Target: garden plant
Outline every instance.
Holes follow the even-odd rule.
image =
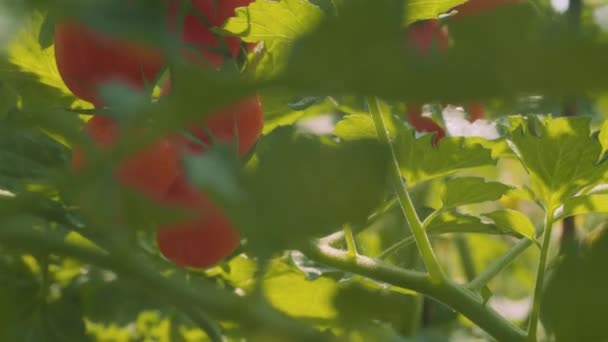
[[[608,341],[608,267],[608,161],[608,68],[608,1],[598,0],[199,0],[0,0],[0,341],[328,341]]]

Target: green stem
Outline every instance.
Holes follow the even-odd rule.
[[[423,227],[422,223],[415,210],[415,208],[401,174],[397,158],[382,115],[378,100],[374,96],[367,99],[370,113],[377,131],[380,141],[387,144],[390,150],[392,159],[391,167],[393,180],[399,201],[406,219],[411,229],[417,245],[432,281],[439,283],[443,282],[445,278],[440,265],[436,257],[429,239]]]
[[[415,242],[413,236],[408,236],[407,238],[403,239],[392,245],[385,250],[376,257],[376,259],[381,260],[388,258],[388,257],[396,252],[400,249],[404,247],[408,246]]]
[[[470,246],[466,236],[461,235],[457,235],[454,240],[456,244],[457,249],[460,256],[461,262],[467,281],[471,281],[475,278],[477,273],[475,267],[474,261],[470,251]]]
[[[327,341],[326,337],[319,333],[271,307],[268,303],[255,298],[241,298],[235,294],[222,290],[207,282],[198,281],[195,286],[178,280],[184,277],[166,278],[149,266],[151,262],[144,256],[130,254],[115,258],[112,253],[73,244],[64,241],[64,236],[58,232],[39,232],[18,227],[4,227],[0,232],[0,243],[29,252],[38,253],[46,252],[75,258],[99,267],[112,270],[141,288],[151,292],[156,297],[163,298],[172,304],[187,311],[194,306],[200,313],[203,309],[219,319],[238,321],[249,326],[264,328],[275,332],[291,341]],[[184,271],[174,270],[178,273]],[[210,332],[211,337],[215,332]]]
[[[469,283],[468,288],[475,290],[479,290],[504,269],[508,266],[522,253],[533,244],[532,240],[524,238],[518,242],[506,253],[489,266]]]
[[[492,309],[482,303],[480,299],[473,293],[459,285],[447,280],[441,283],[434,282],[424,273],[404,269],[378,262],[373,259],[360,255],[353,259],[345,252],[326,246],[321,246],[310,244],[302,251],[310,258],[321,263],[396,286],[413,290],[442,302],[464,315],[499,341],[525,341],[525,333],[507,321]]]
[[[343,231],[344,229],[344,235],[347,246],[347,250],[350,257],[354,259],[358,254],[356,246],[355,238],[351,228],[349,225],[345,225]]]
[[[542,296],[542,291],[544,283],[544,278],[548,253],[549,249],[551,234],[552,231],[554,210],[548,207],[545,214],[544,233],[543,242],[541,248],[541,252],[533,298],[532,310],[531,311],[528,332],[528,341],[536,341],[537,339],[538,320]]]

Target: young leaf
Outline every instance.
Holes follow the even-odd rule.
[[[515,124],[510,137],[511,147],[526,168],[531,177],[532,189],[545,206],[553,209],[584,188],[597,183],[606,173],[608,169],[608,163],[597,164],[602,148],[597,139],[590,136],[590,117],[563,118],[547,118],[536,121],[535,120],[526,122],[521,120]]]
[[[368,114],[351,114],[345,116],[342,120],[337,123],[334,129],[334,134],[342,139],[347,141],[351,140],[366,139],[377,139],[377,132],[372,119]],[[383,115],[385,116],[385,123],[389,132],[389,136],[394,139],[397,135],[397,131],[395,126],[393,125],[389,115],[390,111],[383,111]]]
[[[445,185],[445,190],[443,196],[443,208],[445,209],[454,208],[463,205],[491,201],[495,201],[501,198],[511,187],[499,182],[485,182],[484,178],[476,177],[464,177],[460,178],[453,178],[447,181]]]
[[[285,43],[290,43],[303,34],[307,33],[316,26],[323,15],[321,9],[310,2],[306,0],[282,0],[276,1],[258,0],[245,7],[241,7],[236,10],[236,16],[229,19],[222,28],[226,31],[238,36],[244,41],[251,43],[262,41],[271,45],[277,41]]]
[[[265,77],[275,74],[284,68],[285,58],[294,42],[297,38],[310,31],[317,25],[323,15],[321,9],[306,0],[285,0],[275,1],[257,0],[246,7],[238,8],[235,17],[230,18],[225,24],[223,29],[231,34],[239,36],[241,40],[250,43],[264,42],[264,53],[256,68],[256,74]]]
[[[53,46],[44,48],[40,44],[39,37],[44,20],[44,16],[38,12],[33,12],[23,29],[12,42],[9,47],[9,61],[20,68],[23,71],[35,74],[40,80],[44,84],[60,90],[65,94],[71,94],[60,77],[55,61]]]
[[[496,226],[503,231],[511,231],[519,234],[529,239],[534,240],[535,228],[531,221],[521,212],[509,209],[499,210],[485,214],[482,216],[489,218],[495,222]]]
[[[451,174],[459,170],[488,165],[494,165],[496,161],[492,158],[491,150],[478,143],[479,140],[459,137],[446,137],[441,140],[437,146],[433,146],[433,138],[430,134],[417,138],[412,130],[402,129],[395,145],[395,151],[399,160],[401,171],[408,183],[409,187],[421,182],[434,178]]]

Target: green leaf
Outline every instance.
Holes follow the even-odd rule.
[[[41,29],[45,19],[44,15],[38,12],[33,12],[30,19],[26,22],[21,31],[15,38],[8,48],[9,61],[20,68],[23,71],[35,74],[40,80],[44,84],[60,90],[65,94],[71,94],[60,77],[55,61],[53,46],[43,48],[40,44],[39,36],[42,31]]]
[[[578,196],[568,199],[555,213],[557,219],[562,219],[570,216],[587,214],[592,213],[608,213],[608,194],[593,194],[591,195]]]
[[[332,299],[337,291],[337,282],[331,278],[323,277],[318,278],[313,281],[307,280],[306,275],[293,267],[277,260],[273,261],[268,271],[264,277],[263,286],[266,295],[271,304],[280,310],[292,316],[318,320],[330,320],[336,318],[336,311],[332,304]]]
[[[608,120],[604,120],[601,127],[599,132],[598,139],[600,143],[602,148],[601,153],[601,155],[604,155],[608,149]]]
[[[521,212],[509,209],[502,209],[504,210],[499,210],[489,213],[484,214],[483,216],[493,220],[497,227],[501,230],[506,232],[511,231],[529,239],[534,240],[535,231],[536,231],[534,226],[527,216],[522,213]]]
[[[337,123],[334,129],[334,134],[344,140],[373,139],[377,139],[377,132],[372,119],[368,114],[351,114],[345,116],[342,120]],[[385,119],[385,124],[387,125],[387,129],[391,138],[395,138],[397,134],[396,126],[392,124],[392,121],[390,115],[390,111],[383,110],[382,112]]]
[[[546,118],[538,120],[530,119],[526,122],[521,120],[515,124],[510,137],[511,147],[526,168],[531,177],[531,186],[533,191],[546,207],[554,209],[567,199],[586,187],[596,184],[605,174],[608,168],[608,163],[597,164],[602,148],[596,137],[590,137],[590,118],[585,117],[569,118],[564,117],[555,119]]]
[[[63,290],[59,299],[47,299],[40,296],[41,287],[35,276],[24,264],[19,257],[12,257],[5,254],[0,259],[0,285],[0,337],[1,341],[21,341],[28,342],[47,341],[51,342],[70,341],[88,341],[85,332],[85,328],[79,301],[75,291]]]
[[[403,315],[404,306],[407,305],[410,296],[387,291],[384,289],[374,289],[364,284],[351,282],[342,286],[333,299],[333,303],[340,314],[338,317],[344,324],[353,328],[360,328],[368,323],[372,320],[378,320],[398,325],[403,324],[399,319],[403,319]]]
[[[245,182],[249,198],[246,204],[241,204],[238,209],[250,211],[245,216],[241,216],[243,228],[250,236],[252,242],[263,243],[278,249],[286,243],[302,242],[309,237],[334,231],[346,223],[365,222],[372,210],[381,203],[388,181],[388,148],[375,140],[362,140],[336,143],[329,138],[299,133],[292,127],[281,127],[265,137],[259,142],[257,159],[248,172]]]
[[[308,32],[317,25],[323,14],[320,8],[305,0],[282,0],[276,1],[258,0],[245,7],[237,8],[236,15],[228,20],[223,27],[224,30],[238,36],[244,41],[252,43],[262,41],[271,44],[277,41],[282,42],[292,42],[301,35]]]
[[[468,1],[469,0],[420,0],[414,1],[410,0],[406,2],[406,23],[409,24],[415,21],[430,19],[436,19],[440,14],[444,13],[453,8]]]
[[[43,184],[49,182],[49,171],[63,168],[69,159],[69,150],[64,146],[53,139],[43,132],[37,129],[30,129],[23,127],[15,127],[10,124],[9,120],[0,120],[0,188],[17,191],[22,189],[29,183]]]
[[[147,310],[155,310],[159,309],[158,300],[150,296],[148,292],[133,287],[133,283],[117,278],[114,274],[103,271],[95,271],[93,270],[85,283],[78,287],[83,304],[84,315],[90,320],[97,323],[125,325],[134,322],[140,312]],[[107,298],[112,298],[111,302]]]
[[[600,230],[599,235],[594,233],[592,239],[582,246],[570,246],[565,252],[565,256],[559,260],[548,282],[543,296],[541,310],[541,319],[548,332],[554,334],[557,341],[602,341],[608,339],[605,318],[608,313],[608,294],[605,290],[608,286],[608,274],[606,270],[606,260],[608,260],[608,235],[605,230]]]
[[[321,9],[306,0],[283,0],[277,1],[257,0],[246,7],[238,8],[235,17],[230,18],[225,24],[223,28],[228,33],[239,36],[241,40],[251,43],[264,42],[263,56],[257,63],[255,74],[262,78],[274,75],[285,67],[285,58],[296,39],[316,27],[323,15]]]
[[[484,178],[476,177],[463,177],[461,178],[453,178],[447,181],[445,185],[445,190],[443,196],[443,208],[446,209],[457,207],[463,205],[491,201],[495,201],[499,199],[508,191],[513,188],[500,182],[485,182]]]
[[[429,234],[461,233],[501,234],[509,234],[513,231],[503,229],[496,225],[489,223],[482,222],[480,218],[475,216],[463,214],[456,212],[445,212],[433,218],[426,229]]]
[[[491,150],[478,143],[478,139],[455,137],[444,137],[436,147],[433,143],[433,136],[427,134],[417,139],[413,130],[402,129],[395,145],[395,149],[401,170],[410,187],[421,182],[434,178],[448,175],[464,169],[490,165],[494,165],[496,161],[492,158]]]

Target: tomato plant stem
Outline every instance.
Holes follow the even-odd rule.
[[[538,320],[540,309],[546,264],[550,242],[553,223],[554,210],[549,207],[545,214],[544,235],[541,250],[540,258],[533,298],[532,310],[531,311],[528,332],[528,341],[536,341],[537,339]]]
[[[86,247],[64,241],[64,235],[59,232],[46,232],[34,231],[25,227],[6,227],[0,231],[0,242],[9,244],[14,248],[31,253],[50,253],[75,258],[102,268],[111,270],[131,281],[142,289],[149,291],[155,297],[174,305],[185,313],[195,307],[198,316],[193,318],[199,323],[200,313],[203,309],[217,319],[223,319],[241,321],[254,327],[276,331],[283,337],[292,341],[328,341],[323,335],[280,312],[274,309],[267,303],[255,298],[240,298],[235,294],[219,289],[207,282],[197,281],[195,285],[178,280],[184,278],[183,274],[170,278],[165,277],[149,266],[152,262],[143,255],[132,253],[127,255],[123,254],[120,259],[113,257],[112,251],[108,252],[96,248]],[[200,328],[205,330],[205,325]]]
[[[401,175],[399,164],[385,124],[379,104],[378,99],[370,96],[367,100],[370,113],[374,123],[379,138],[381,142],[386,143],[391,153],[392,160],[391,167],[393,180],[399,201],[406,219],[411,229],[417,245],[421,253],[424,262],[429,272],[432,282],[440,283],[444,281],[444,276],[440,265],[436,257],[429,239],[424,229],[421,221],[416,212],[405,183]]]
[[[458,252],[460,256],[461,262],[467,281],[471,281],[475,278],[477,274],[473,258],[471,254],[469,242],[466,236],[461,235],[457,235],[454,239]]]
[[[346,252],[327,246],[310,244],[302,250],[308,257],[320,263],[364,276],[399,287],[410,289],[433,298],[451,307],[464,315],[499,341],[525,341],[525,333],[510,323],[489,307],[485,305],[474,293],[451,281],[447,280],[441,283],[436,283],[430,280],[426,274],[415,271],[407,270],[383,263],[367,257],[359,255],[353,260]]]
[[[495,261],[469,283],[468,288],[475,290],[479,290],[505,268],[511,264],[517,257],[534,243],[529,239],[524,238],[516,243],[510,250]]]

